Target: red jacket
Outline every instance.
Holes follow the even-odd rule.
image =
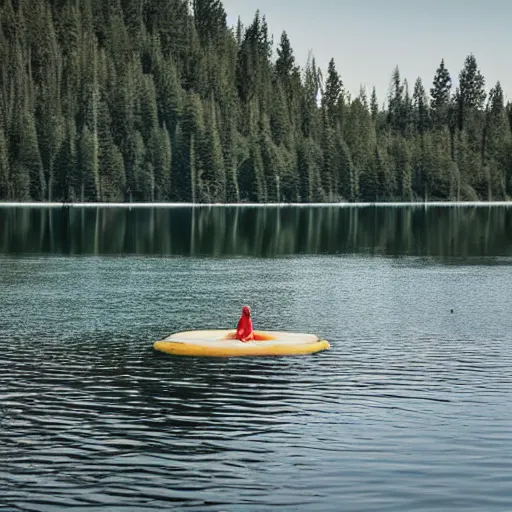
[[[250,309],[247,305],[242,308],[242,315],[238,322],[236,335],[237,339],[243,341],[247,341],[253,339],[253,328],[252,321],[250,315],[251,314]]]

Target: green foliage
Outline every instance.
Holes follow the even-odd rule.
[[[98,152],[99,152],[97,135],[89,130],[88,126],[84,124],[78,143],[78,151],[77,162],[81,184],[81,191],[80,195],[84,200],[91,201],[96,201],[100,200],[100,180],[99,175]]]
[[[23,121],[23,130],[20,144],[18,165],[21,169],[25,170],[29,178],[30,188],[30,196],[36,200],[44,200],[46,185],[44,179],[42,162],[38,144],[35,122],[33,115],[25,114]]]
[[[510,103],[507,103],[506,112],[508,119],[511,132],[512,130],[512,103],[508,102]]]
[[[80,191],[81,181],[78,171],[76,147],[76,132],[74,120],[70,120],[66,128],[66,132],[55,158],[55,186],[48,186],[55,189],[51,196],[55,199],[67,202],[67,201],[80,199]],[[51,176],[53,181],[53,171]]]
[[[277,50],[278,57],[276,61],[275,68],[277,77],[282,80],[285,81],[289,80],[292,73],[295,67],[295,58],[293,54],[293,50],[286,32],[284,30],[281,36],[280,44]]]
[[[403,134],[405,130],[404,107],[404,85],[401,80],[400,72],[398,66],[393,71],[391,82],[390,93],[388,99],[388,123],[393,131],[400,134]]]
[[[226,23],[226,13],[222,5],[220,0],[193,0],[193,6],[194,18],[196,29],[203,45],[211,41],[219,41],[226,33],[227,28]]]
[[[486,95],[484,88],[485,86],[485,80],[478,68],[475,57],[471,54],[466,58],[464,67],[459,76],[459,90],[460,98],[466,107],[478,109],[482,109],[485,101]]]
[[[422,135],[429,129],[430,125],[428,102],[421,78],[418,78],[415,84],[413,99],[413,108],[415,129],[417,133]]]
[[[149,190],[152,201],[164,201],[169,199],[171,194],[171,172],[172,154],[171,141],[165,125],[163,128],[154,127],[151,134],[149,142],[147,146],[146,167],[149,171],[150,183],[151,186]],[[143,141],[139,139],[140,148],[139,152],[142,153],[144,146]]]
[[[377,96],[376,90],[373,86],[372,93],[370,103],[370,107],[372,119],[374,121],[376,121],[379,111]]]
[[[0,200],[11,199],[11,188],[9,172],[9,163],[7,147],[7,143],[4,131],[2,126],[0,124]]]
[[[306,202],[312,202],[318,200],[318,196],[320,192],[320,174],[321,150],[311,138],[304,138],[299,145],[297,157],[298,185],[298,191],[301,201]]]
[[[331,58],[324,76],[311,53],[302,69],[298,66],[287,33],[283,30],[275,50],[265,17],[257,11],[249,24],[228,29],[222,0],[43,0],[36,2],[6,0],[0,3],[0,200],[119,201],[183,201],[206,202],[271,201],[370,201],[442,199],[496,199],[512,197],[512,104],[505,105],[502,87],[498,82],[486,100],[485,81],[472,54],[467,57],[459,77],[459,88],[452,94],[450,76],[443,59],[428,90],[419,77],[410,91],[397,66],[393,72],[387,106],[379,106],[375,87],[368,98],[364,87],[352,101]]]
[[[215,104],[212,102],[210,110],[207,117],[203,154],[203,163],[204,167],[203,180],[206,188],[205,195],[205,201],[221,202],[225,202],[226,198],[226,173],[218,126]]]
[[[328,66],[328,71],[324,94],[322,97],[322,104],[326,111],[328,120],[331,125],[336,124],[336,115],[343,93],[343,83],[337,71],[336,71],[334,59],[331,59]]]
[[[436,124],[440,126],[446,123],[448,118],[448,107],[450,103],[450,94],[452,83],[449,72],[445,66],[444,59],[442,60],[433,81],[433,86],[430,90],[431,98],[431,106]]]
[[[304,88],[301,100],[301,112],[302,110],[301,126],[302,132],[304,137],[313,137],[317,136],[318,119],[317,99],[320,89],[321,75],[316,65],[316,62],[314,58],[308,58],[304,74]]]

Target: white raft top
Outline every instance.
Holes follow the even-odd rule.
[[[239,347],[241,343],[248,346],[255,345],[260,346],[313,344],[320,340],[316,335],[303,333],[296,333],[273,331],[256,331],[254,332],[275,337],[275,339],[269,340],[242,342],[236,339],[223,339],[227,334],[233,335],[237,332],[234,330],[200,330],[196,331],[189,331],[176,333],[170,335],[161,341],[211,347],[222,347],[224,348]]]

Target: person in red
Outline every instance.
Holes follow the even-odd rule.
[[[252,322],[251,317],[251,311],[249,306],[243,306],[242,311],[242,315],[238,322],[236,334],[237,339],[243,342],[249,341],[254,339],[254,334]]]

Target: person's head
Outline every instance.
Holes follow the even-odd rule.
[[[251,311],[249,306],[245,305],[242,309],[242,316],[245,316],[250,317],[251,315]]]

